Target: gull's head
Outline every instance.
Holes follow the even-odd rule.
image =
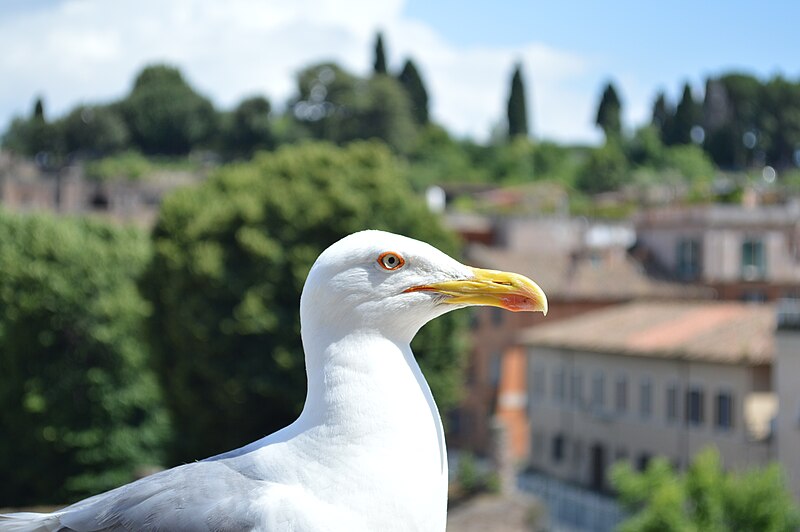
[[[352,234],[333,244],[319,256],[308,275],[301,299],[301,316],[304,328],[308,326],[338,334],[359,330],[377,331],[388,337],[409,341],[425,323],[451,310],[476,305],[490,305],[513,311],[547,311],[546,296],[539,286],[528,278],[518,274],[473,268],[462,264],[429,244],[391,233],[371,230]]]

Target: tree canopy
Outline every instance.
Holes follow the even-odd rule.
[[[422,239],[453,253],[456,242],[399,177],[397,162],[387,149],[375,143],[354,143],[342,149],[326,143],[307,143],[257,155],[252,162],[225,167],[201,186],[179,190],[165,200],[154,234],[155,255],[142,286],[154,305],[151,319],[152,337],[156,339],[155,359],[178,434],[172,453],[172,461],[196,459],[250,442],[290,423],[299,412],[305,396],[304,362],[299,333],[299,297],[307,272],[318,254],[326,247],[347,234],[366,228],[386,229]],[[415,351],[441,408],[452,406],[460,377],[460,330],[464,317],[455,312],[426,326],[415,341]]]
[[[528,125],[528,119],[524,84],[521,64],[516,64],[511,80],[510,91],[507,106],[508,136],[512,138],[516,136],[527,136],[529,132]]]
[[[696,455],[689,469],[683,474],[676,474],[666,458],[660,457],[652,460],[644,472],[635,472],[626,461],[614,465],[611,476],[614,487],[618,490],[621,501],[632,514],[620,527],[620,532],[682,532],[686,531],[721,532],[730,530],[749,532],[796,530],[800,525],[800,513],[785,485],[780,468],[775,464],[741,473],[725,472],[722,468],[719,453],[716,449],[710,448]]]
[[[603,130],[607,141],[620,138],[622,133],[621,110],[621,102],[617,92],[612,82],[608,82],[604,88],[598,108],[595,124]]]
[[[384,47],[383,36],[381,32],[378,32],[376,36],[373,69],[374,74],[383,75],[387,75],[387,66]]]
[[[0,432],[5,437],[0,438],[0,501],[20,505],[69,502],[132,480],[136,468],[161,464],[161,451],[167,432],[166,416],[157,382],[149,367],[144,320],[150,309],[137,290],[136,279],[148,261],[150,248],[146,234],[132,229],[119,229],[95,222],[44,215],[14,215],[0,209],[0,335]]]
[[[182,75],[176,68],[165,65],[156,65],[145,68],[135,80],[133,89],[126,99],[120,103],[134,145],[144,153],[153,154],[179,155],[186,154],[194,147],[210,139],[216,127],[216,118],[215,111],[210,101],[196,92],[184,79]]]
[[[407,59],[400,73],[397,78],[405,90],[409,98],[411,105],[411,111],[417,125],[423,126],[429,123],[428,94],[418,70],[413,60]]]
[[[367,79],[358,78],[332,63],[322,63],[302,71],[298,77],[298,94],[293,105],[295,119],[305,127],[312,138],[331,141],[341,144],[355,140],[376,138],[382,140],[399,153],[406,153],[414,144],[417,131],[412,115],[409,96],[397,80],[389,76],[377,76]]]

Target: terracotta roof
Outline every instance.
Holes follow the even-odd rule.
[[[626,301],[645,298],[652,299],[687,299],[710,298],[712,294],[708,289],[689,285],[658,280],[648,276],[641,265],[621,249],[611,254],[588,252],[581,254],[555,253],[551,254],[533,251],[514,251],[477,245],[470,246],[467,255],[473,266],[518,272],[534,279],[544,290],[550,300],[597,300]]]
[[[722,363],[757,365],[771,363],[774,349],[774,333],[776,326],[775,309],[770,305],[760,305],[729,302],[657,302],[649,301],[620,305],[549,324],[538,325],[521,332],[520,343],[531,346],[541,346],[662,358],[682,358]]]

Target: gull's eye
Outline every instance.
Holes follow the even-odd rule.
[[[383,252],[378,258],[378,264],[383,268],[387,270],[396,270],[400,268],[405,264],[405,260],[398,254],[394,252]]]

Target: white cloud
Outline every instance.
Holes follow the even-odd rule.
[[[115,0],[66,0],[50,8],[15,13],[0,20],[0,115],[0,129],[16,114],[29,113],[34,95],[43,94],[50,117],[61,114],[79,102],[109,101],[127,93],[136,73],[147,64],[163,60],[178,65],[195,86],[221,106],[230,107],[244,96],[263,92],[279,105],[292,96],[295,73],[312,62],[331,59],[354,71],[365,75],[371,67],[373,38],[377,28],[385,32],[391,67],[399,68],[404,57],[411,55],[420,67],[431,94],[433,116],[456,134],[486,138],[494,125],[504,120],[506,99],[513,63],[522,61],[537,135],[568,141],[597,139],[590,120],[595,102],[587,87],[594,91],[601,81],[588,59],[534,42],[521,47],[457,47],[441,38],[432,27],[402,16],[404,0],[373,2],[365,0],[302,0],[291,2],[244,0],[213,2],[198,0]]]

